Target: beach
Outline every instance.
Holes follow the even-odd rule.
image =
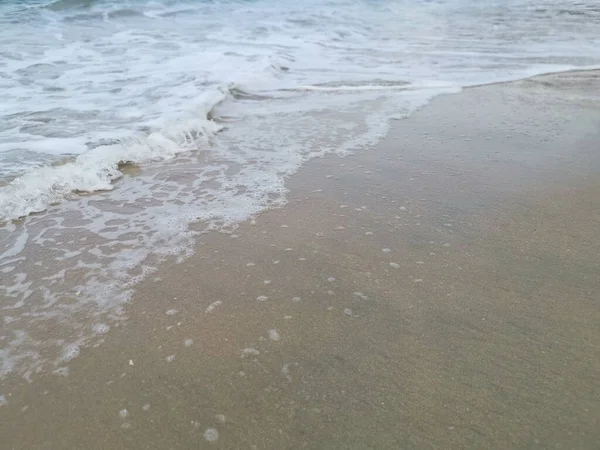
[[[0,433],[3,449],[110,449],[221,448],[432,449],[487,448],[594,449],[600,440],[600,310],[598,306],[600,287],[600,72],[586,71],[543,76],[511,83],[482,86],[439,97],[406,118],[391,121],[389,134],[378,144],[342,157],[330,155],[312,160],[287,180],[287,205],[259,214],[229,232],[209,232],[198,238],[193,255],[184,261],[169,260],[140,284],[125,307],[127,319],[110,330],[98,345],[85,349],[68,364],[68,371],[40,374],[32,384],[11,373],[1,382]]]

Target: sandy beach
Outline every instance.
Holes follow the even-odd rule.
[[[194,255],[183,263],[169,262],[139,286],[127,309],[128,320],[106,334],[103,345],[86,349],[68,365],[68,374],[41,374],[32,384],[11,376],[1,382],[0,432],[2,449],[190,449],[194,448],[317,449],[596,449],[600,434],[600,71],[549,75],[523,81],[472,88],[457,94],[440,96],[408,118],[392,121],[388,137],[379,145],[343,158],[331,156],[314,160],[288,180],[288,205],[262,214],[229,233],[208,233],[199,241]]]

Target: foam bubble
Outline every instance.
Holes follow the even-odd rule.
[[[204,432],[203,436],[206,441],[210,442],[214,442],[218,440],[219,438],[219,432],[214,428],[209,428]]]
[[[102,323],[94,325],[93,329],[94,331],[95,332],[99,334],[103,334],[107,333],[110,329],[110,326],[106,324]]]
[[[65,377],[69,375],[69,368],[67,367],[59,367],[52,372],[55,374],[61,376],[65,376]]]
[[[62,361],[66,362],[70,361],[79,356],[80,352],[80,348],[79,345],[75,344],[70,344],[63,348],[63,350]]]
[[[254,348],[245,348],[241,351],[243,357],[244,356],[256,356],[260,355],[260,351]]]
[[[277,341],[281,340],[281,336],[280,335],[276,329],[272,329],[268,331],[268,335],[269,339],[273,341]]]
[[[222,304],[222,302],[221,300],[217,300],[209,305],[206,309],[206,313],[209,313],[214,311],[218,306]]]

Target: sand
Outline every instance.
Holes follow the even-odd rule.
[[[574,72],[478,88],[437,98],[408,119],[394,121],[388,137],[381,144],[345,158],[331,157],[314,160],[289,180],[288,206],[262,214],[231,233],[209,233],[198,243],[195,256],[181,264],[168,263],[141,285],[127,309],[128,322],[110,331],[103,346],[85,349],[69,366],[68,375],[45,374],[29,385],[17,379],[4,379],[0,391],[9,394],[0,410],[0,435],[3,449],[164,449],[169,448],[346,449],[434,449],[491,448],[594,449],[600,440],[600,96],[599,72]]]

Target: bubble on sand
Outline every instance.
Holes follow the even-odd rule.
[[[354,295],[359,298],[363,300],[369,300],[369,297],[364,294],[361,292],[354,292]]]
[[[386,253],[390,253],[391,251],[392,250],[388,248],[384,248],[383,247],[382,252]]]
[[[417,279],[413,280],[415,283],[419,283],[423,282],[423,279]]]
[[[101,323],[93,326],[94,333],[95,332],[99,334],[103,334],[107,333],[110,329],[110,326],[106,324],[102,323]]]
[[[219,436],[219,434],[217,430],[213,428],[209,428],[204,432],[203,436],[206,441],[210,442],[214,442],[218,440]]]
[[[330,277],[329,276],[328,281],[331,282],[335,281],[335,278],[334,277]]]
[[[65,347],[63,351],[62,361],[66,362],[70,361],[80,355],[80,348],[78,345],[74,344],[70,344]]]
[[[211,312],[217,307],[222,304],[222,301],[218,300],[209,305],[206,309],[206,313],[210,313]]]
[[[119,411],[119,416],[123,419],[124,419],[128,417],[129,413],[127,409],[123,409]]]
[[[220,423],[225,423],[226,421],[227,420],[225,415],[221,414],[217,414],[215,417],[216,420]]]
[[[353,313],[351,309],[347,308],[345,308],[344,311],[344,315],[348,316],[352,316]]]
[[[7,401],[5,396],[4,395],[0,395],[0,407],[2,407],[8,405],[8,401]]]
[[[254,348],[245,348],[241,351],[243,357],[244,356],[256,356],[260,355],[260,351]]]
[[[271,280],[265,280],[263,281],[264,285],[268,285],[271,284]]]
[[[165,360],[170,363],[171,362],[175,359],[175,355],[170,355],[166,357]]]
[[[252,267],[255,266],[255,263],[249,262],[245,265],[248,267]]]
[[[186,339],[184,342],[184,346],[187,347],[189,347],[193,345],[193,340],[191,339]]]
[[[263,296],[259,296],[255,299],[262,302],[263,302],[267,300],[268,300],[268,296],[261,295]]]
[[[53,371],[54,374],[61,376],[68,376],[69,374],[69,368],[67,367],[60,367]]]
[[[372,236],[373,234],[374,233],[369,231],[364,233],[366,234],[364,235],[368,236]]]
[[[146,404],[142,406],[142,410],[144,411],[148,411],[150,409],[151,405],[150,404]]]
[[[292,381],[292,378],[290,372],[290,366],[296,366],[299,364],[297,363],[288,363],[284,365],[283,366],[281,371],[284,377],[290,382]]]
[[[172,309],[165,311],[165,315],[172,316],[178,313],[178,310]]]
[[[272,329],[268,331],[268,335],[269,339],[273,341],[277,341],[281,340],[281,336],[279,334],[276,329]]]
[[[401,211],[407,211],[407,208],[403,206],[402,206],[398,209]]]
[[[302,300],[301,297],[293,297],[292,300],[294,302],[300,302]]]
[[[393,263],[389,263],[390,266],[396,269],[400,268],[400,265],[396,263],[392,262]]]

